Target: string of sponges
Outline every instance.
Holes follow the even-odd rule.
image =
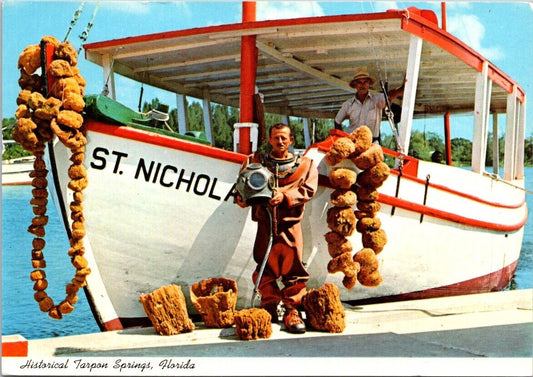
[[[30,202],[35,216],[27,230],[34,235],[32,255],[32,265],[35,270],[29,275],[34,284],[34,299],[38,302],[41,311],[46,312],[54,319],[61,319],[63,314],[70,313],[78,299],[77,293],[80,288],[86,285],[86,277],[91,271],[83,255],[85,251],[82,239],[85,235],[85,228],[82,204],[83,200],[83,191],[87,185],[87,171],[83,165],[86,141],[82,114],[85,104],[83,97],[86,82],[77,68],[77,51],[68,41],[60,43],[55,37],[47,36],[41,39],[53,48],[51,61],[47,69],[51,80],[47,80],[47,75],[35,73],[43,66],[41,44],[27,46],[19,56],[18,65],[20,72],[19,85],[21,89],[17,99],[16,122],[12,134],[13,138],[26,150],[35,155],[34,169],[30,174],[33,188]],[[48,187],[46,163],[43,158],[46,145],[55,135],[71,152],[71,165],[68,170],[69,182],[68,186],[73,192],[73,200],[70,204],[71,216],[71,231],[69,255],[76,271],[74,277],[66,287],[66,298],[56,306],[45,290],[48,286],[44,269],[46,265],[43,252],[45,245],[45,227],[48,221],[46,214],[48,199]]]
[[[381,146],[372,143],[372,133],[368,127],[364,126],[358,128],[347,137],[338,138],[327,152],[324,159],[328,165],[332,166],[329,175],[329,181],[334,191],[329,195],[332,207],[327,210],[327,223],[330,230],[325,236],[331,258],[327,266],[328,272],[333,273],[342,272],[344,276],[342,283],[348,289],[352,289],[358,281],[365,286],[378,286],[383,280],[379,271],[379,263],[376,256],[382,251],[387,241],[386,233],[381,227],[381,222],[377,215],[381,207],[377,200],[379,196],[377,189],[384,184],[390,173],[390,169],[384,161],[383,151]],[[352,236],[355,231],[361,234],[363,248],[352,255],[353,251],[353,246],[348,237]],[[360,172],[344,167],[335,166],[346,160],[350,160]]]

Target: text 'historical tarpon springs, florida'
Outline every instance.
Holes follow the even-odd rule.
[[[227,191],[219,182],[217,177],[212,177],[207,174],[193,171],[187,171],[170,164],[165,164],[140,157],[135,168],[134,178],[138,180],[160,185],[166,188],[173,188],[177,190],[183,190],[199,196],[206,196],[212,199],[220,201],[226,201],[232,197],[235,184]],[[91,168],[98,170],[111,169],[114,174],[122,175],[124,173],[120,166],[123,160],[128,158],[128,154],[120,151],[111,151],[102,147],[98,147],[93,150],[92,156],[93,160],[90,164]]]
[[[191,370],[196,368],[196,364],[190,359],[179,360],[171,359],[154,359],[147,358],[139,360],[128,359],[90,358],[72,358],[56,358],[35,360],[30,358],[23,361],[25,363],[19,365],[19,369],[32,374],[34,370],[38,370],[43,371],[43,375],[50,375],[49,371],[76,371],[81,373],[86,372],[94,372],[104,370],[109,370],[113,374],[118,373],[137,371],[142,373],[151,370],[171,370],[186,369]]]

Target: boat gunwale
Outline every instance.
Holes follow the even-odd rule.
[[[432,188],[449,193],[453,195],[460,196],[476,202],[494,207],[509,209],[516,209],[521,207],[526,203],[525,194],[520,202],[513,204],[505,204],[484,199],[478,196],[462,192],[438,183],[427,182],[416,175],[418,171],[418,161],[424,161],[414,157],[402,155],[398,152],[388,148],[382,147],[384,155],[403,159],[404,167],[400,178],[409,180],[419,184],[428,185],[429,188]],[[308,149],[315,148],[324,152],[325,153],[331,146],[337,137],[346,137],[349,135],[342,131],[336,130],[332,130],[328,139],[311,145]],[[390,173],[397,176],[400,176],[400,171],[396,168],[392,168]],[[508,183],[508,180],[501,180]]]
[[[142,129],[138,129],[130,126],[105,124],[105,122],[94,120],[87,120],[86,124],[90,131],[98,132],[104,134],[156,145],[173,149],[177,149],[192,153],[236,163],[242,163],[246,159],[246,155],[203,144],[181,139],[174,137],[158,133],[156,128],[153,132]]]

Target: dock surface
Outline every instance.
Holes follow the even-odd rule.
[[[207,360],[236,360],[241,357],[245,364],[253,357],[254,365],[288,365],[306,357],[305,364],[314,368],[310,374],[322,374],[328,359],[337,362],[340,357],[344,364],[352,357],[356,366],[377,364],[372,371],[383,371],[378,360],[391,358],[397,362],[425,366],[424,361],[446,361],[450,360],[475,367],[473,374],[461,369],[461,375],[533,375],[533,289],[450,297],[358,306],[345,306],[346,328],[342,333],[332,334],[310,330],[301,335],[287,333],[281,324],[273,324],[273,335],[268,339],[253,341],[241,341],[236,337],[234,328],[217,329],[207,328],[200,322],[194,331],[173,336],[161,336],[151,327],[63,337],[32,340],[28,341],[28,358],[35,360],[54,358],[55,360],[105,358],[127,360],[152,359],[152,372],[144,370],[142,375],[156,375],[161,362],[179,363],[180,374],[187,374],[185,363],[205,364]],[[374,374],[357,368],[346,371],[348,375]],[[335,364],[326,369],[338,375],[346,373],[334,368]],[[480,363],[487,363],[490,370],[479,369]],[[259,369],[257,374],[268,375],[267,370]],[[2,358],[10,365],[15,358]],[[246,375],[256,375],[248,369]],[[448,368],[455,364],[446,362]],[[449,375],[456,375],[449,368]],[[500,370],[508,365],[511,369]]]

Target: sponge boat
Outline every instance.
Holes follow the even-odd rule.
[[[321,178],[318,192],[307,206],[303,224],[305,248],[304,260],[311,274],[310,289],[331,281],[339,287],[342,301],[358,304],[458,295],[502,290],[509,284],[518,263],[527,213],[524,186],[525,91],[515,81],[479,53],[440,27],[434,12],[412,8],[375,13],[258,21],[244,2],[243,22],[158,33],[84,44],[85,58],[102,67],[106,95],[86,96],[85,121],[87,140],[85,162],[89,183],[84,192],[85,254],[91,270],[85,291],[101,330],[116,330],[149,323],[138,296],[168,284],[179,284],[187,297],[191,284],[214,276],[236,280],[239,291],[238,308],[247,307],[253,290],[251,277],[255,264],[251,253],[256,230],[248,211],[233,204],[232,194],[242,161],[260,144],[261,123],[255,120],[265,112],[303,119],[306,156],[315,161]],[[312,125],[315,119],[333,119],[340,105],[354,94],[348,83],[355,68],[363,66],[393,87],[406,82],[398,116],[387,121],[397,127],[397,151],[385,148],[392,174],[379,189],[380,219],[388,241],[378,256],[383,283],[376,287],[357,285],[349,290],[342,286],[342,274],[329,274],[326,267],[330,258],[324,236],[329,230],[326,220],[332,189],[327,178],[332,167],[323,160],[331,145],[346,133],[333,129],[325,140],[314,140]],[[178,131],[153,128],[148,123],[165,121],[165,109],[154,111],[150,120],[116,101],[115,74],[175,93],[179,117]],[[240,109],[240,121],[234,125],[234,151],[215,147],[211,118],[204,117],[205,132],[188,132],[184,112],[186,97],[200,98],[208,115],[212,102]],[[446,138],[445,163],[428,162],[408,154],[413,120],[422,117],[442,117]],[[45,151],[53,179],[51,192],[68,233],[70,228],[69,152],[56,138]],[[450,115],[471,114],[472,163],[469,169],[453,166],[451,152]],[[505,127],[503,171],[498,156],[499,145],[488,138],[489,131],[497,135],[500,127]],[[356,252],[363,247],[359,232],[349,238]],[[485,155],[495,152],[495,168],[485,165]],[[349,160],[338,165],[358,172]]]

